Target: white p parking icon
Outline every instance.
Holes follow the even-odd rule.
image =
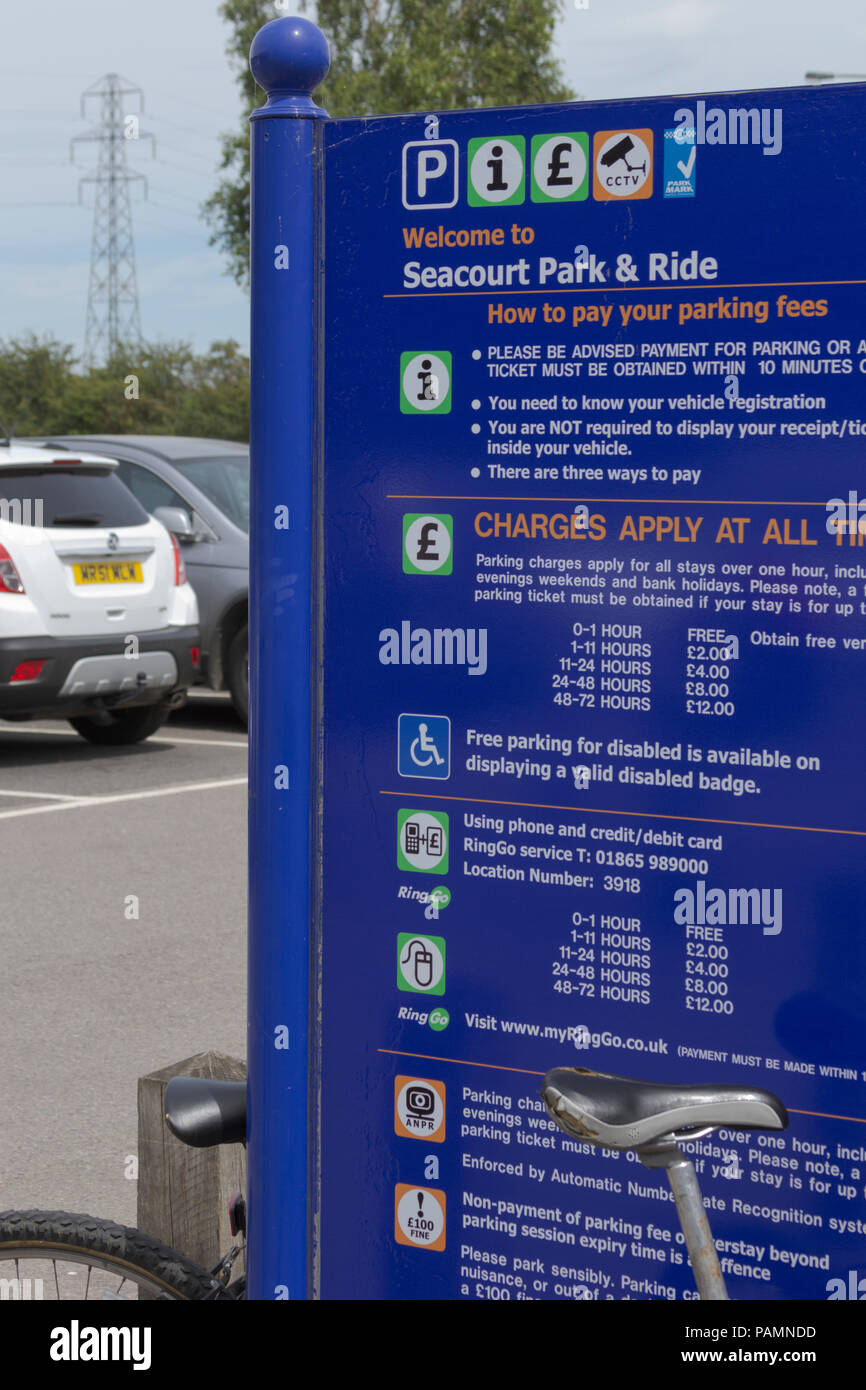
[[[403,146],[402,193],[403,206],[408,209],[450,208],[456,206],[458,195],[458,169],[459,155],[457,142],[453,140],[421,140],[409,142]]]
[[[422,150],[418,151],[417,186],[418,196],[423,200],[427,193],[427,185],[430,180],[437,179],[443,175],[447,167],[448,162],[444,153],[440,148]]]

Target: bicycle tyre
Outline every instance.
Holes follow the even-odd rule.
[[[203,1300],[234,1301],[234,1297],[204,1268],[169,1246],[135,1229],[87,1215],[58,1211],[23,1210],[0,1212],[0,1266],[12,1261],[16,1267],[16,1280],[21,1262],[55,1262],[55,1285],[59,1301],[71,1301],[62,1297],[56,1264],[94,1269],[119,1279],[118,1288],[129,1282],[157,1299],[186,1301]],[[90,1289],[91,1276],[88,1272],[85,1300]],[[71,1296],[76,1302],[81,1298],[80,1292]],[[108,1297],[127,1297],[112,1292]]]

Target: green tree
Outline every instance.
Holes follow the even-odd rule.
[[[20,435],[58,429],[56,422],[62,414],[68,385],[76,358],[72,347],[50,338],[42,340],[31,334],[0,345],[0,420],[5,430]]]
[[[61,434],[103,434],[120,433],[190,435],[244,441],[248,439],[249,395],[249,361],[233,340],[213,343],[206,353],[198,356],[187,343],[157,343],[118,348],[106,365],[79,370],[73,348],[51,339],[41,341],[32,336],[0,344],[0,422],[17,436]]]
[[[331,45],[331,70],[315,99],[335,117],[561,101],[573,98],[551,53],[555,24],[564,0],[318,0],[316,17]],[[227,173],[203,209],[213,228],[211,242],[226,254],[229,270],[239,284],[247,284],[249,260],[249,135],[245,119],[243,128],[223,137],[221,167]],[[241,87],[245,118],[263,98],[248,69],[248,53],[254,34],[276,14],[270,0],[224,0],[219,11],[230,27],[228,49]],[[306,0],[299,0],[303,9],[313,8]]]

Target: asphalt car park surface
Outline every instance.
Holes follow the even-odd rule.
[[[0,1015],[0,1208],[57,1207],[135,1224],[136,1084],[139,1076],[209,1048],[245,1056],[246,737],[225,696],[193,691],[187,704],[153,737],[132,747],[96,749],[61,722],[0,723],[0,859],[3,875],[3,1006]]]

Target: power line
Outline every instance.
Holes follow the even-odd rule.
[[[163,204],[156,199],[150,198],[148,201],[148,207],[152,206],[159,207],[176,215],[185,219],[195,221],[201,224],[201,219],[197,214],[178,207],[167,204]]]
[[[187,203],[194,207],[199,208],[201,200],[196,198],[191,198],[187,195],[176,193],[173,189],[157,184],[151,182],[151,187],[164,196],[168,196]]]
[[[149,232],[156,228],[172,237],[194,240],[200,247],[204,238],[202,233],[197,234],[164,224],[157,220],[146,217],[143,224],[145,231]],[[171,212],[175,210],[149,199],[148,207],[158,207]]]
[[[209,177],[212,173],[212,169],[206,169],[202,167],[197,168],[187,165],[181,164],[175,161],[159,158],[156,162],[171,168],[205,177]]]
[[[53,120],[60,119],[67,121],[76,119],[74,114],[67,111],[58,110],[52,111],[39,110],[35,111],[31,108],[0,108],[0,116],[14,116],[18,119]]]
[[[212,128],[205,130],[201,127],[192,127],[188,125],[177,122],[161,114],[151,114],[151,119],[173,127],[177,129],[194,135],[201,139],[213,140],[219,138]]]

